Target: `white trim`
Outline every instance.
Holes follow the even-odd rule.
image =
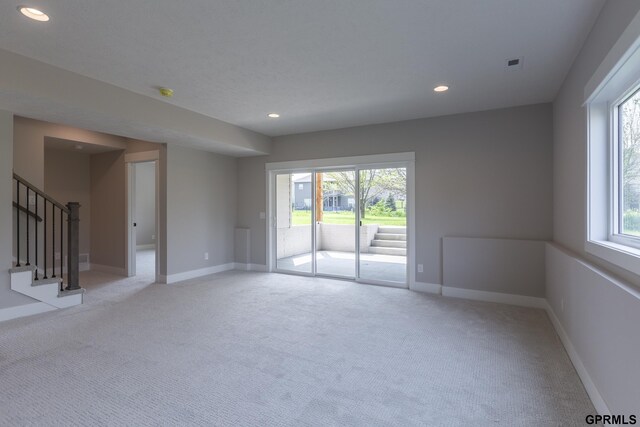
[[[548,306],[545,298],[495,292],[483,291],[453,287],[449,286],[442,286],[442,295],[446,297],[450,297],[506,304],[544,309]]]
[[[563,327],[553,310],[546,300],[545,301],[547,314],[561,341],[593,404],[598,414],[603,415],[610,415],[611,413],[603,398],[595,385]]]
[[[638,88],[640,84],[640,12],[638,12],[624,31],[590,79],[584,89],[584,93],[587,129],[586,172],[586,236],[584,247],[586,252],[636,274],[640,274],[640,253],[636,240],[619,234],[618,175],[618,143],[617,112],[618,104]]]
[[[407,268],[406,282],[400,284],[393,282],[368,280],[359,278],[359,238],[360,228],[356,227],[355,243],[356,265],[356,277],[358,282],[386,286],[408,288],[414,283],[416,274],[415,255],[416,248],[415,237],[415,152],[404,152],[378,155],[370,155],[293,161],[265,163],[266,207],[266,243],[267,265],[268,271],[275,271],[289,274],[294,272],[284,271],[278,271],[276,264],[277,250],[276,246],[277,236],[275,230],[276,223],[275,219],[276,205],[275,177],[279,173],[286,173],[307,172],[311,173],[311,180],[312,200],[315,200],[315,186],[316,173],[341,169],[351,169],[355,170],[356,188],[359,188],[359,172],[364,169],[389,168],[399,167],[407,169]],[[315,259],[316,245],[316,229],[312,227],[312,259]],[[356,197],[356,224],[359,224],[359,198]],[[315,271],[315,262],[312,268],[311,276],[321,276],[330,277],[329,275],[319,274]],[[315,209],[312,209],[312,224],[316,224],[315,215]]]
[[[266,272],[268,271],[267,265],[262,264],[244,263],[236,263],[238,262],[234,263],[234,269],[236,270],[245,271]]]
[[[154,244],[143,244],[141,245],[136,245],[136,250],[153,249],[155,249],[156,245]]]
[[[151,150],[151,151],[128,153],[125,154],[125,163],[129,163],[144,162],[150,161],[159,160],[160,158],[159,150]]]
[[[370,166],[385,165],[386,168],[389,163],[415,161],[415,152],[404,152],[402,153],[393,153],[377,155],[369,155],[345,157],[318,159],[302,160],[279,162],[265,163],[265,171],[275,171],[284,170],[293,172],[297,170],[330,168],[343,167]]]
[[[106,273],[113,274],[120,276],[127,277],[127,273],[125,269],[117,267],[102,265],[94,263],[90,263],[90,267],[89,270],[93,271],[97,271]]]
[[[231,263],[223,264],[184,272],[167,275],[166,276],[162,275],[160,277],[162,283],[170,284],[190,279],[235,269],[236,263]]]
[[[56,308],[50,305],[43,302],[34,303],[1,309],[0,310],[0,322],[22,317],[28,316],[51,311],[56,310]]]
[[[419,282],[413,282],[410,287],[409,290],[418,292],[435,294],[442,295],[442,285],[433,283]]]
[[[593,240],[585,242],[585,250],[589,253],[636,274],[640,275],[640,249],[624,245],[609,241],[602,241]]]
[[[161,169],[160,160],[160,150],[153,150],[142,152],[125,154],[125,249],[125,277],[136,276],[135,266],[136,261],[135,252],[132,250],[135,242],[135,230],[132,225],[133,221],[133,203],[132,194],[135,187],[133,180],[134,174],[133,166],[137,163],[150,162],[154,162],[155,182],[155,235],[156,237],[155,246],[158,250],[155,251],[155,282],[162,282],[162,278],[167,278],[160,275],[161,267],[160,251],[162,240],[160,219],[160,177]]]

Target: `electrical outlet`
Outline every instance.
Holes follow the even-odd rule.
[[[155,240],[156,236],[154,235],[151,236],[152,240]]]
[[[204,254],[204,259],[207,260],[209,259],[209,254],[210,253],[206,252]]]
[[[266,219],[266,213],[264,212],[260,212],[259,217],[261,219]]]
[[[36,201],[35,196],[31,195],[29,196],[29,200],[28,202],[30,206],[31,204],[31,206],[35,205]]]
[[[419,264],[418,263],[417,268],[418,273],[423,273],[424,271],[424,269],[423,264]]]

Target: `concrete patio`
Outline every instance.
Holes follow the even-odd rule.
[[[360,258],[360,278],[381,281],[406,282],[406,256],[401,256],[366,253],[361,253]],[[317,273],[353,278],[355,277],[355,252],[330,251],[322,250],[316,252],[317,268]],[[283,271],[304,272],[309,274],[312,270],[312,253],[306,253],[283,258],[277,260],[277,268]]]

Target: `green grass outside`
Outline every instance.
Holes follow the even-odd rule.
[[[391,226],[406,226],[406,217],[399,217],[377,216],[367,215],[362,221],[363,225],[373,224]],[[355,223],[355,213],[351,212],[324,212],[323,219],[323,223],[332,224],[345,224],[347,225]],[[292,225],[311,225],[311,211],[294,210],[292,213]]]

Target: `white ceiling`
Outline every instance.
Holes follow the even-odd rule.
[[[0,4],[0,48],[20,54],[142,94],[158,98],[154,86],[171,86],[177,94],[169,101],[177,106],[272,136],[552,101],[602,5],[604,0],[190,0],[101,1],[95,0],[22,1],[10,0]],[[52,19],[45,24],[25,19],[16,10],[18,3],[42,8]],[[505,71],[505,59],[524,56],[523,71]],[[435,94],[432,87],[444,83],[451,86],[449,93]],[[265,117],[272,110],[283,116],[276,120]]]

